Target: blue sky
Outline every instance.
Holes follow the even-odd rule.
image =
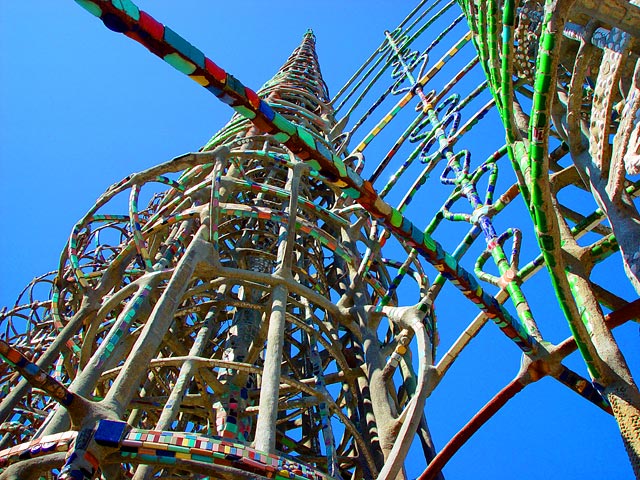
[[[72,227],[107,187],[129,174],[202,146],[231,116],[230,108],[131,40],[111,32],[71,0],[0,3],[0,126],[0,217],[4,225],[0,239],[0,305],[11,305],[19,291],[35,276],[54,269]],[[190,0],[181,2],[156,1],[138,2],[139,6],[176,31],[248,86],[258,89],[286,59],[309,26],[315,31],[322,72],[333,94],[382,41],[384,29],[393,29],[412,7],[412,2],[343,0],[315,2],[274,1],[201,2]],[[632,474],[614,420],[551,379],[544,379],[518,395],[467,444],[444,470],[446,478],[512,479],[632,478]],[[475,411],[517,373],[519,352],[494,325],[486,325],[476,342],[428,401],[427,414],[437,446],[441,448]],[[553,342],[565,338],[569,333],[543,278],[529,294],[550,307],[541,309],[543,320],[554,324]],[[444,350],[460,329],[447,330],[447,322],[473,312],[454,291],[450,297],[457,303],[438,307]],[[616,334],[623,344],[637,347],[638,327],[628,324]],[[410,476],[415,477],[425,467],[421,458],[409,462]],[[573,369],[585,372],[578,357],[568,360]],[[637,369],[637,354],[628,361]]]

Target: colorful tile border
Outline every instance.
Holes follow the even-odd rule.
[[[194,462],[212,465],[212,473],[216,466],[228,467],[275,479],[312,480],[331,480],[328,475],[290,457],[263,453],[245,445],[219,437],[212,437],[188,433],[134,429],[130,429],[126,422],[107,420],[100,420],[94,430],[70,431],[38,438],[0,451],[0,468],[4,468],[18,461],[46,455],[55,452],[69,452],[66,465],[75,465],[75,467],[62,467],[67,479],[91,479],[87,468],[94,467],[96,473],[98,468],[90,449],[98,447],[114,448],[121,456],[124,462],[165,465]],[[85,472],[80,470],[79,465],[84,465]]]

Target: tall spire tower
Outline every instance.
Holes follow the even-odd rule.
[[[191,71],[191,76],[239,112],[199,153],[185,155],[128,177],[107,190],[94,207],[75,225],[62,268],[53,282],[54,296],[43,315],[52,320],[0,344],[0,353],[14,363],[29,382],[6,376],[8,392],[2,403],[3,421],[10,420],[16,427],[4,435],[1,447],[15,449],[3,459],[10,479],[45,471],[64,463],[60,478],[93,478],[100,469],[109,479],[131,474],[135,478],[247,478],[256,474],[275,478],[371,478],[377,475],[394,446],[398,403],[385,393],[399,360],[387,363],[377,332],[382,317],[395,310],[391,307],[370,309],[388,290],[390,277],[380,257],[369,214],[336,188],[337,179],[308,160],[307,146],[341,162],[334,145],[335,120],[317,59],[314,34],[309,30],[284,65],[257,95],[203,57],[204,75]],[[418,307],[395,315],[398,327],[389,332],[391,343],[404,352],[411,324],[425,316]],[[109,28],[143,38],[151,20],[141,11],[138,31],[116,16],[103,11],[103,19]],[[165,27],[164,40],[195,57],[194,49]],[[162,50],[163,57],[178,69],[189,70],[188,59]],[[113,213],[111,206],[121,197],[128,198],[129,211]],[[352,156],[341,168],[361,168],[362,156]],[[232,96],[240,96],[256,109],[257,115]],[[67,451],[67,455],[47,455],[51,450]],[[219,78],[218,84],[208,82],[207,75]],[[28,358],[40,358],[38,369]],[[384,302],[394,304],[393,293]]]

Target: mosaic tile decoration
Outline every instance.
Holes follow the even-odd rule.
[[[198,462],[212,465],[212,472],[217,465],[238,469],[275,479],[314,480],[330,480],[329,476],[292,458],[263,453],[245,445],[219,437],[211,437],[187,433],[132,429],[126,433],[127,423],[108,420],[101,420],[93,433],[93,441],[99,445],[116,449],[122,457],[122,462],[144,463],[166,465],[174,464],[179,460],[183,462]],[[17,461],[69,450],[73,443],[77,441],[78,432],[70,431],[44,437],[0,451],[0,469]],[[69,478],[77,478],[70,473]],[[93,478],[84,476],[79,478]]]

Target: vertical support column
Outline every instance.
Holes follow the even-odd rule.
[[[282,354],[286,321],[286,306],[288,294],[288,288],[283,285],[277,285],[272,291],[272,307],[269,324],[267,343],[259,401],[259,409],[256,427],[255,442],[255,449],[272,454],[275,450],[276,437],[275,424],[277,417]]]
[[[271,308],[262,381],[259,400],[259,407],[254,445],[257,450],[271,453],[275,452],[276,438],[276,423],[278,408],[281,367],[286,323],[286,309],[288,294],[288,289],[286,285],[280,283],[273,288],[271,296]],[[278,266],[275,274],[290,279],[293,249],[295,238],[295,228],[297,211],[299,183],[304,166],[296,162],[289,171],[286,189],[290,191],[290,196],[288,209],[289,219],[286,227],[281,227],[281,235],[286,235],[280,244],[278,250]]]

